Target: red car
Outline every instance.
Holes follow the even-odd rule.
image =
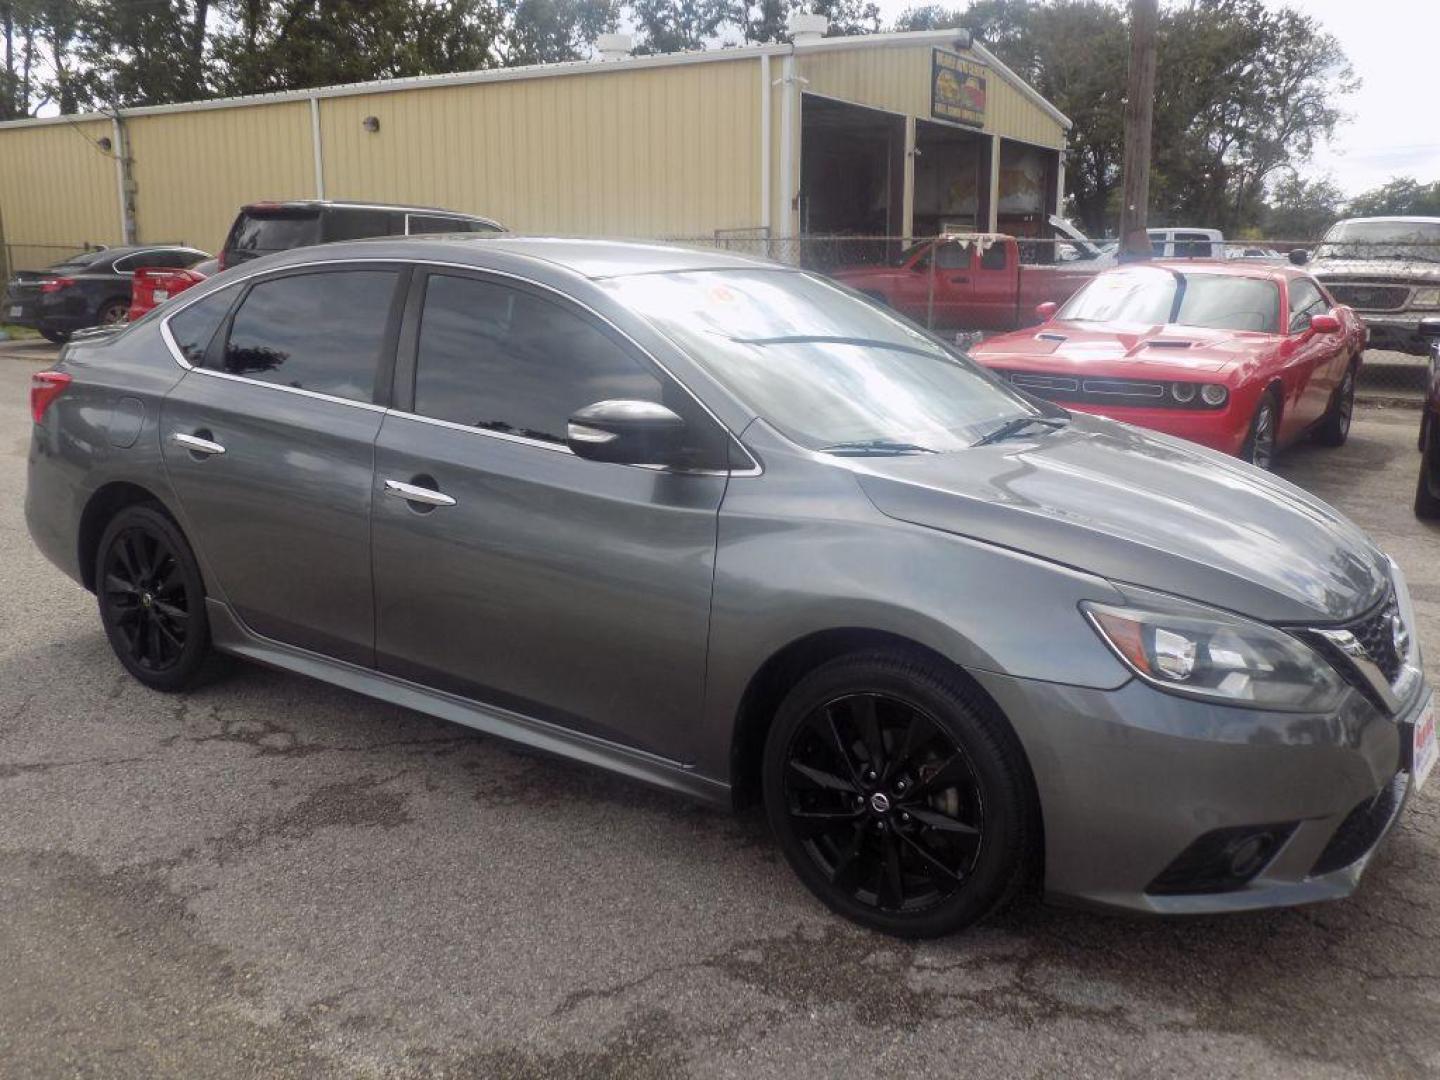
[[[1338,304],[1311,275],[1289,267],[1189,260],[1128,265],[1100,274],[1061,306],[1041,304],[1042,325],[989,339],[972,350],[975,359],[1033,395],[1191,440],[1268,469],[1277,450],[1311,433],[1324,445],[1340,446],[1348,436],[1356,381],[1366,340],[1364,325],[1349,308]]]
[[[128,321],[135,321],[159,304],[180,292],[203,281],[218,271],[216,260],[208,259],[189,268],[183,269],[172,269],[157,267],[148,267],[137,269],[132,279],[131,302],[128,312]]]

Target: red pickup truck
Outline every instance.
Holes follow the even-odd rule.
[[[1109,263],[1078,262],[1055,265],[1021,265],[1019,246],[1013,237],[991,234],[956,234],[918,243],[905,250],[893,265],[843,268],[830,275],[846,285],[885,303],[911,318],[933,327],[990,331],[1013,330],[1044,321],[1035,311],[1041,303],[1061,304]]]

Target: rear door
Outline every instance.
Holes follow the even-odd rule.
[[[261,635],[360,664],[373,664],[373,611],[369,530],[374,444],[385,411],[376,386],[388,389],[406,268],[367,263],[287,270],[213,294],[167,318],[166,329],[180,354],[197,367],[185,376],[164,402],[161,427],[164,461],[189,534],[198,549],[212,585],[249,627]]]
[[[572,455],[564,442],[568,415],[605,398],[662,401],[695,425],[714,424],[682,390],[629,341],[588,310],[539,286],[455,269],[416,275],[397,368],[396,409],[387,415],[377,444],[373,525],[378,664],[384,671],[619,743],[683,761],[692,748],[702,696],[718,510],[728,479],[723,469],[686,473],[587,461]]]

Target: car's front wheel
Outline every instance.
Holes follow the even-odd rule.
[[[197,563],[179,527],[158,506],[134,505],[120,510],[104,530],[98,547],[95,580],[102,624],[117,658],[131,675],[153,689],[176,692],[196,685],[214,670],[202,577]]]
[[[864,925],[905,937],[929,937],[955,932],[986,916],[1014,896],[1031,868],[1038,831],[1033,787],[1019,742],[1001,717],[946,664],[901,652],[865,652],[833,660],[805,676],[784,699],[766,741],[763,782],[767,813],[786,857],[803,882],[832,909]]]
[[[1265,391],[1257,405],[1240,457],[1245,461],[1259,468],[1267,470],[1272,468],[1276,451],[1279,419],[1279,398],[1274,389]]]
[[[129,303],[122,299],[112,299],[101,306],[98,313],[98,326],[113,326],[125,323],[128,319]]]

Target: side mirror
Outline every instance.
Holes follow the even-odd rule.
[[[1306,249],[1295,249],[1289,252],[1288,259],[1293,265],[1300,266],[1306,265],[1310,260],[1310,252]]]
[[[1423,336],[1434,339],[1440,339],[1440,317],[1435,317],[1431,316],[1420,320],[1417,327],[1418,333]]]
[[[1313,315],[1310,320],[1310,330],[1320,334],[1333,334],[1341,331],[1341,322],[1335,315],[1326,313]]]
[[[1043,321],[1047,321],[1054,317],[1058,309],[1058,303],[1051,301],[1046,301],[1037,305],[1035,309],[1035,314]]]
[[[664,405],[640,400],[605,400],[582,408],[569,417],[566,444],[575,455],[589,460],[634,465],[665,465],[674,461],[681,447],[685,424],[681,417]]]

